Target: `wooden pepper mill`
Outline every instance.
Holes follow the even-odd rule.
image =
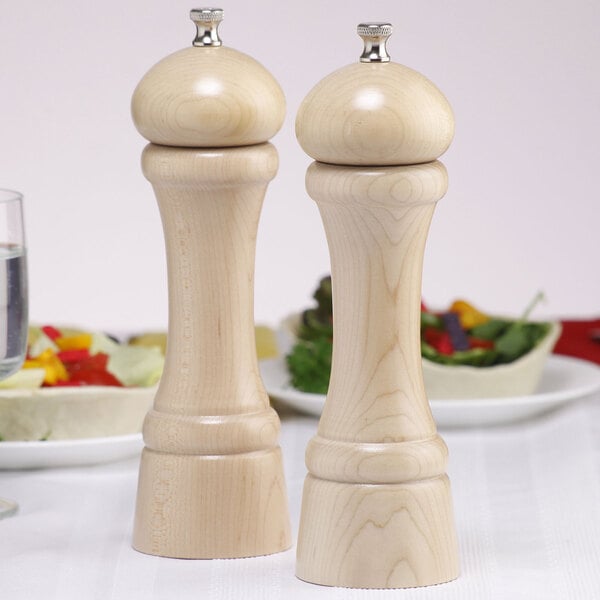
[[[160,209],[166,244],[169,297],[169,325],[165,368],[154,403],[143,426],[145,447],[141,460],[133,539],[134,548],[144,553],[179,558],[232,558],[271,554],[291,547],[291,541],[285,484],[278,438],[280,422],[270,403],[257,369],[253,308],[255,241],[260,211],[268,183],[279,168],[277,150],[267,141],[279,130],[284,120],[285,100],[277,81],[258,62],[241,52],[222,46],[217,30],[224,12],[219,9],[194,9],[190,14],[198,29],[193,46],[170,55],[151,68],[138,85],[132,98],[132,115],[138,131],[151,142],[141,155],[144,175],[152,183]]]
[[[332,369],[328,394],[316,436],[309,443],[305,457],[309,473],[305,481],[297,553],[297,577],[323,585],[364,588],[391,588],[433,585],[457,578],[459,569],[449,481],[446,473],[447,447],[437,432],[424,390],[420,349],[420,307],[422,262],[427,232],[436,202],[447,192],[447,172],[436,159],[448,148],[454,134],[453,111],[442,94],[425,76],[390,60],[384,44],[392,31],[391,24],[359,24],[358,31],[365,44],[360,61],[334,72],[315,86],[301,104],[296,121],[296,135],[303,149],[316,160],[307,171],[306,184],[309,195],[317,202],[324,224],[331,256],[334,326]]]

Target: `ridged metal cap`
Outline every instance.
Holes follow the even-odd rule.
[[[224,16],[224,11],[219,8],[199,8],[190,10],[190,18],[195,24],[197,29],[197,33],[192,46],[201,47],[217,47],[223,45],[218,33],[218,27]]]
[[[386,47],[386,43],[393,31],[392,25],[388,23],[362,23],[357,26],[357,33],[363,39],[364,45],[363,53],[360,57],[360,62],[371,63],[381,63],[390,62],[390,57],[387,52]]]

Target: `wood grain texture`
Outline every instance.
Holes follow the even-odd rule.
[[[227,149],[201,150],[161,147],[150,143],[143,152],[142,165],[145,176],[152,184],[159,204],[166,244],[169,291],[169,330],[165,367],[153,406],[144,423],[145,448],[141,462],[133,545],[140,551],[156,555],[189,558],[229,558],[267,554],[287,549],[291,542],[284,478],[278,441],[279,419],[270,404],[259,374],[255,347],[253,310],[255,238],[263,199],[269,181],[275,176],[278,164],[277,151],[269,144]]]
[[[458,553],[446,467],[448,450],[436,430],[424,389],[420,350],[420,307],[422,260],[428,229],[436,202],[444,195],[447,185],[446,169],[437,161],[418,166],[349,167],[312,163],[306,175],[307,190],[320,208],[331,256],[334,320],[334,340],[330,386],[316,436],[307,445],[306,462],[309,473],[305,483],[298,541],[296,574],[302,579],[319,584],[349,587],[384,588],[424,586],[449,581],[458,576]]]
[[[392,62],[384,64],[364,63],[352,64],[336,71],[322,80],[310,91],[300,106],[296,120],[296,136],[305,152],[318,161],[341,165],[407,165],[433,161],[443,154],[451,143],[454,133],[454,120],[451,107],[437,87],[421,74],[405,66]]]
[[[181,50],[163,59],[148,71],[134,91],[131,107],[133,120],[139,132],[148,140],[156,144],[184,147],[228,147],[255,144],[267,141],[281,128],[285,115],[285,99],[279,84],[263,66],[248,55],[227,47],[192,47]]]
[[[447,187],[447,173],[441,162],[421,165],[362,169],[312,163],[307,174],[307,192],[317,201],[324,225],[330,250],[333,288],[335,340],[328,398],[319,427],[319,434],[332,439],[358,442],[403,442],[434,436],[435,427],[426,397],[421,370],[420,339],[420,310],[422,259],[429,225],[437,201],[444,195]]]
[[[353,485],[320,479],[308,474],[304,488],[296,573],[300,579],[324,585],[358,588],[408,588],[442,583],[456,578],[458,571],[455,533],[450,525],[453,521],[449,481],[446,476],[405,484]]]
[[[182,558],[239,558],[270,554],[284,550],[292,546],[287,514],[287,501],[280,448],[234,455],[207,456],[158,452],[147,448],[142,453],[134,528],[133,547],[141,552],[160,556]]]

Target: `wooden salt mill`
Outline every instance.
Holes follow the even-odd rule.
[[[365,46],[360,61],[332,73],[313,88],[301,105],[296,120],[296,135],[303,149],[316,160],[306,172],[307,193],[317,202],[323,220],[331,256],[334,320],[334,339],[331,380],[317,435],[310,441],[306,451],[307,476],[305,481],[297,553],[297,577],[323,585],[364,588],[391,588],[433,585],[457,578],[459,567],[449,481],[446,474],[447,448],[436,430],[424,389],[420,349],[420,306],[422,263],[427,232],[436,202],[447,192],[447,172],[437,159],[448,147],[454,134],[453,112],[444,96],[428,79],[413,70],[390,61],[385,45],[393,26],[369,23],[357,26]]]
[[[169,330],[165,367],[152,410],[147,415],[143,429],[145,446],[141,460],[132,546],[143,553],[179,558],[232,558],[271,554],[291,547],[291,539],[285,485],[278,439],[280,422],[271,406],[258,372],[253,314],[255,239],[264,194],[278,167],[277,149],[266,141],[278,131],[284,121],[285,101],[281,88],[265,68],[249,56],[221,45],[217,30],[224,12],[219,9],[194,9],[190,14],[198,29],[193,46],[170,55],[151,68],[138,85],[132,98],[132,115],[138,131],[151,142],[142,153],[143,173],[153,186],[159,204],[166,244],[169,296]]]

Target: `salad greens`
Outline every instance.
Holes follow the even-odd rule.
[[[325,394],[328,388],[331,367],[333,332],[332,300],[331,293],[331,279],[328,275],[322,279],[313,296],[317,303],[316,307],[305,310],[302,314],[300,323],[296,332],[297,340],[293,348],[286,358],[292,386],[306,392]]]

